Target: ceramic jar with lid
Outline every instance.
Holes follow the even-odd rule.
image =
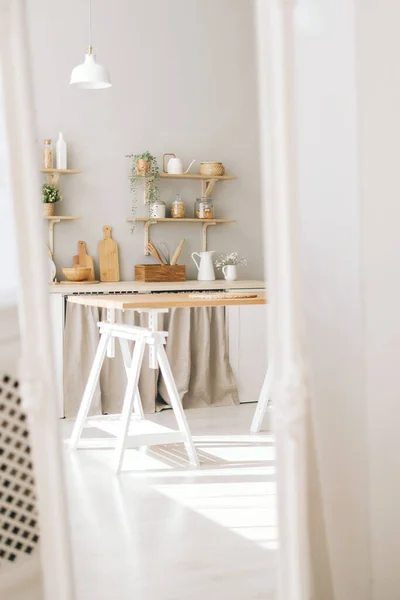
[[[162,200],[158,200],[149,205],[149,214],[150,218],[156,219],[159,218],[166,218],[166,204]]]
[[[211,197],[206,196],[202,196],[196,199],[195,206],[195,218],[204,219],[214,219],[214,211],[213,202]]]
[[[51,139],[45,139],[44,141],[44,145],[42,155],[42,165],[44,169],[52,169],[53,167],[53,149],[51,143]]]
[[[172,203],[171,206],[171,217],[174,218],[184,218],[185,216],[185,204],[180,195],[181,194],[177,194],[175,199]]]

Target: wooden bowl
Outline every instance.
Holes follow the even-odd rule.
[[[65,277],[68,281],[83,281],[87,280],[90,274],[91,270],[90,268],[82,267],[69,267],[67,268],[62,268],[62,272]]]

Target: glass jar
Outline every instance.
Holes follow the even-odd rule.
[[[172,202],[171,207],[171,217],[179,219],[180,218],[184,218],[185,216],[185,204],[183,200],[181,198],[180,194],[177,194],[175,200]]]
[[[51,143],[51,139],[45,139],[44,142],[44,146],[42,154],[43,169],[52,169],[53,167],[53,149]]]
[[[195,218],[204,219],[214,219],[214,211],[213,202],[211,198],[212,197],[202,196],[196,199],[195,206]]]
[[[150,218],[155,218],[153,219],[162,218],[166,218],[166,204],[162,200],[158,200],[149,205],[149,214]]]

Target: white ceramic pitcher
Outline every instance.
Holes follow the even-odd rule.
[[[193,252],[191,256],[198,269],[198,281],[212,281],[216,279],[212,261],[212,256],[215,251],[204,251],[199,253]],[[201,259],[199,264],[195,258],[195,255]]]
[[[229,281],[233,281],[237,280],[237,266],[235,265],[224,265],[222,269],[225,279],[225,280]]]

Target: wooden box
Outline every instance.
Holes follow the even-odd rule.
[[[139,265],[135,265],[135,281],[148,282],[180,282],[186,280],[186,269],[185,265],[173,265],[145,264]]]

